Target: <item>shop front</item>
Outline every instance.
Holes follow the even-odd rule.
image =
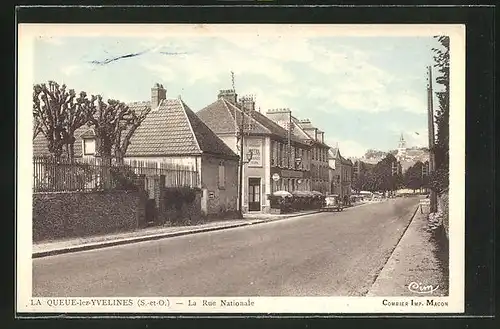
[[[288,169],[272,168],[271,171],[271,180],[272,192],[279,191],[281,190],[290,192],[298,190],[303,191],[310,191],[310,173],[305,171],[293,170]]]

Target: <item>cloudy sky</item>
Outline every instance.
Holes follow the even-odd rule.
[[[37,37],[34,44],[34,82],[39,83],[54,80],[76,90],[129,102],[149,99],[151,86],[157,81],[167,87],[167,97],[181,97],[195,112],[215,101],[219,90],[232,88],[231,71],[234,71],[236,92],[241,96],[251,94],[256,97],[256,105],[263,113],[270,108],[290,108],[295,116],[301,119],[309,118],[318,128],[324,131],[328,143],[333,146],[338,144],[344,156],[361,156],[368,148],[386,150],[395,149],[402,131],[409,146],[425,146],[427,138],[426,67],[432,64],[432,47],[436,46],[435,41],[427,36],[382,36],[359,37],[321,36],[284,34],[268,35],[250,34],[161,36],[145,34],[141,36],[126,37],[44,36]],[[129,54],[138,55],[108,61]]]

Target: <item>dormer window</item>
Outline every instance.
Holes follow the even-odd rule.
[[[95,155],[95,139],[84,139],[83,142],[83,154],[86,155]]]

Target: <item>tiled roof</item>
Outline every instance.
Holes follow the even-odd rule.
[[[332,146],[329,150],[328,155],[329,153],[329,158],[333,159],[337,158],[337,156],[339,152],[338,148],[334,148]]]
[[[221,98],[197,112],[197,116],[213,131],[217,134],[232,133],[236,133],[243,115],[246,126],[245,127],[245,132],[252,134],[261,134],[277,136],[284,139],[288,139],[288,131],[273,121],[257,111],[252,111],[250,117],[247,113],[243,113],[240,107],[226,100]],[[292,141],[302,143],[301,139],[292,134]],[[249,127],[247,123],[251,123]]]
[[[345,157],[340,156],[341,160],[341,163],[347,165],[353,165],[352,161],[349,159],[343,158]]]
[[[163,100],[158,108],[151,111],[141,125],[137,129],[132,137],[126,156],[180,155],[195,155],[204,152],[225,156],[236,157],[236,154],[219,139],[182,101],[178,99]]]
[[[50,155],[48,148],[48,141],[42,133],[38,133],[38,134],[33,141],[32,146],[33,144],[33,156],[46,156]],[[74,135],[75,139],[74,148],[74,153],[77,157],[82,155],[82,135],[86,134],[90,129],[88,126],[85,125],[75,130]]]
[[[205,124],[187,105],[183,103],[186,113],[200,148],[204,153],[208,153],[218,155],[222,155],[230,157],[237,157],[237,155]]]
[[[217,134],[230,133],[236,133],[236,124],[233,115],[229,110],[226,103],[223,99],[218,99],[218,100],[199,111],[196,114],[205,124],[209,126],[211,130]]]

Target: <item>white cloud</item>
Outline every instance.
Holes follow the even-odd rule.
[[[363,156],[368,148],[360,143],[353,140],[347,140],[339,138],[333,137],[327,137],[326,143],[332,147],[336,147],[338,145],[340,152],[342,156],[347,158],[352,157],[359,157]]]
[[[417,147],[427,147],[428,145],[428,138],[427,131],[421,131],[423,130],[419,131],[408,131],[405,135],[404,133],[404,137],[407,142],[407,146],[410,147],[416,146]]]
[[[261,88],[256,86],[251,86],[253,87],[248,87],[242,90],[241,96],[248,95],[254,95],[256,102],[256,109],[260,109],[263,114],[269,109],[290,107],[290,105],[285,99],[280,97],[271,90],[265,90]]]
[[[67,76],[73,75],[74,74],[81,70],[81,66],[77,65],[69,65],[61,68],[62,73]]]
[[[60,46],[64,44],[64,42],[59,38],[50,36],[44,36],[39,38],[41,39],[39,40],[43,40],[42,41],[56,46]]]
[[[175,80],[177,76],[173,69],[171,69],[169,65],[162,65],[149,62],[142,62],[141,65],[142,66],[152,72],[155,76],[159,77],[162,81],[163,82],[170,82]]]
[[[295,37],[289,37],[285,38],[277,37],[270,37],[255,35],[239,35],[237,36],[229,34],[225,35],[221,35],[220,37],[253,57],[257,57],[277,60],[281,62],[287,62],[291,61],[302,62],[309,62],[314,60],[314,54],[307,39]]]
[[[232,70],[237,75],[253,74],[263,76],[277,83],[283,84],[292,82],[296,79],[289,71],[285,70],[279,62],[270,59],[254,56],[244,51],[240,51],[234,48],[220,46],[212,52],[206,51],[190,51],[186,54],[176,55],[166,57],[158,55],[154,57],[154,64],[148,64],[145,67],[156,72],[158,67],[164,65],[171,68],[171,72],[178,76],[182,76],[187,80],[188,84],[192,84],[198,81],[202,81],[208,83],[216,83],[220,81],[222,75],[229,75]]]

